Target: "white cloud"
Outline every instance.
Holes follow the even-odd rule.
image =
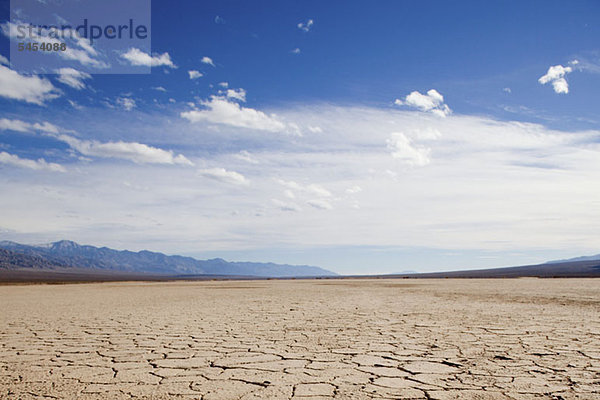
[[[248,186],[249,182],[243,175],[237,172],[233,171],[229,171],[223,168],[212,168],[208,169],[201,169],[197,171],[203,177],[234,185]]]
[[[0,121],[0,130],[9,130],[21,132],[31,132],[32,128],[32,125],[26,122],[19,120],[10,120],[3,117]]]
[[[310,184],[304,188],[308,193],[311,193],[318,196],[327,197],[331,197],[332,195],[330,191],[319,185],[314,184]]]
[[[314,25],[314,21],[313,19],[309,19],[305,22],[301,22],[297,24],[298,29],[299,29],[305,32],[309,32],[313,25]]]
[[[251,164],[259,164],[259,161],[251,154],[247,151],[243,150],[234,156],[237,158]]]
[[[65,168],[59,164],[46,162],[45,160],[41,158],[37,160],[24,159],[6,152],[2,151],[0,154],[0,164],[13,165],[11,166],[36,170],[45,170],[55,172],[66,172]]]
[[[173,151],[169,151],[149,146],[145,144],[134,142],[125,142],[121,141],[104,143],[93,140],[81,140],[65,134],[55,136],[57,139],[66,143],[72,148],[83,155],[96,157],[107,158],[125,159],[140,164],[167,164],[194,165],[191,161],[181,154],[175,155]]]
[[[302,208],[296,204],[292,202],[288,202],[282,201],[278,199],[272,199],[272,203],[279,209],[283,211],[292,212],[298,212],[302,211]]]
[[[45,133],[67,144],[74,150],[86,156],[90,156],[108,158],[118,158],[132,161],[139,164],[170,164],[195,165],[182,154],[175,155],[173,151],[169,151],[146,145],[141,143],[120,141],[103,143],[93,140],[82,140],[66,134],[61,134],[61,129],[55,125],[48,122],[38,123],[31,123],[15,119],[13,120],[2,118],[0,121],[0,130],[9,130],[26,133],[37,131]]]
[[[280,179],[275,180],[280,184],[288,188],[295,190],[303,190],[304,187],[296,182],[294,181],[287,181]]]
[[[246,91],[241,88],[236,90],[234,89],[227,89],[226,94],[227,98],[230,98],[238,100],[244,102],[246,101]]]
[[[56,126],[48,122],[38,123],[30,123],[20,120],[15,119],[13,120],[2,118],[0,121],[0,130],[9,130],[27,133],[38,131],[55,134],[59,132],[59,128]]]
[[[218,85],[224,88],[228,88],[229,85],[228,82],[220,82]]]
[[[360,186],[356,185],[355,185],[351,187],[347,189],[346,188],[346,193],[351,194],[356,194],[362,191],[362,189]]]
[[[167,92],[167,91],[164,87],[160,86],[155,86],[157,87],[152,87],[152,89],[158,91],[163,92]]]
[[[9,60],[7,58],[0,54],[0,64],[7,65],[9,65]]]
[[[503,88],[503,91],[510,94],[511,92],[512,94],[512,91],[510,87],[507,87]]]
[[[251,190],[238,191],[247,187],[213,183],[199,175],[196,168],[174,168],[166,164],[149,165],[120,162],[79,162],[65,174],[56,174],[42,181],[32,173],[16,179],[12,170],[0,172],[0,187],[11,196],[0,196],[2,228],[58,236],[64,231],[88,241],[138,249],[155,239],[171,253],[193,252],[201,241],[207,250],[286,248],[293,250],[342,246],[375,246],[379,248],[413,246],[452,249],[559,249],[574,252],[600,248],[597,232],[600,170],[600,131],[559,131],[537,124],[495,120],[484,116],[449,115],[445,118],[409,110],[321,104],[287,105],[271,109],[284,121],[301,121],[304,126],[321,126],[324,133],[290,137],[224,125],[214,129],[189,124],[187,120],[133,110],[134,115],[119,113],[118,130],[157,143],[176,137],[177,145],[196,150],[201,142],[204,158],[199,168],[225,167],[225,172],[234,171],[251,179]],[[406,162],[389,154],[407,143],[418,149],[430,149],[426,168],[406,168]],[[324,198],[301,189],[315,183],[332,195]],[[117,122],[96,120],[90,107],[90,117],[95,129],[114,126]],[[260,160],[260,164],[252,164],[235,156],[244,150]],[[391,140],[391,149],[385,148],[391,132],[400,132],[409,140]],[[83,132],[84,122],[77,117],[69,128]],[[324,200],[333,208],[323,212],[313,206],[327,207],[324,203],[308,205],[316,199]],[[303,208],[300,212],[280,212],[285,204]],[[345,192],[356,185],[364,189],[358,195]],[[124,181],[135,182],[135,189],[117,184]],[[73,218],[57,218],[70,212]],[[283,185],[275,179],[279,177],[289,184]],[[414,154],[406,159],[414,162]]]
[[[80,90],[86,87],[84,81],[86,79],[91,79],[91,75],[87,73],[77,70],[73,68],[61,68],[56,71],[59,75],[57,80],[75,89]]]
[[[600,61],[596,55],[593,59],[582,58],[580,59],[576,59],[569,61],[569,65],[572,66],[573,71],[580,71],[592,73],[596,74],[600,73]]]
[[[317,184],[305,184],[307,185],[300,184],[294,181],[288,181],[281,179],[277,179],[276,182],[285,187],[292,190],[322,197],[332,197],[332,193],[326,189],[322,186]]]
[[[119,105],[127,111],[130,111],[136,107],[136,104],[135,100],[129,97],[120,97],[116,99],[117,104]]]
[[[306,203],[312,207],[323,210],[329,210],[333,209],[333,207],[330,203],[329,201],[322,199],[313,199],[315,200],[310,200]]]
[[[203,76],[204,75],[200,72],[196,70],[188,70],[189,78],[193,80],[193,79],[197,79]]]
[[[34,129],[45,133],[51,133],[55,134],[59,132],[59,128],[55,125],[48,122],[44,122],[42,123],[35,123],[32,125]]]
[[[569,91],[569,87],[567,82],[565,78],[566,74],[572,72],[572,67],[563,67],[562,65],[550,66],[547,73],[538,79],[538,82],[543,85],[547,83],[551,82],[553,87],[554,91],[559,94],[567,94]]]
[[[387,147],[392,153],[393,157],[410,166],[424,166],[430,163],[430,149],[413,145],[411,140],[404,134],[400,132],[396,132],[391,134],[387,141]]]
[[[214,67],[215,67],[215,65],[213,61],[210,57],[204,56],[201,60],[202,63],[210,65]]]
[[[405,97],[404,102],[400,99],[395,99],[395,104],[400,106],[405,105],[419,110],[425,112],[430,112],[441,117],[444,117],[448,115],[453,111],[444,103],[444,99],[442,95],[434,89],[430,89],[425,95],[415,90]]]
[[[301,52],[300,48],[296,48],[290,51],[292,52],[290,53],[295,54],[300,54]]]
[[[125,53],[120,56],[128,61],[129,61],[131,65],[138,66],[143,66],[154,67],[163,66],[171,68],[176,68],[176,65],[172,61],[168,52],[161,54],[157,53],[153,55],[148,54],[137,48],[132,47]]]
[[[70,99],[67,99],[68,103],[75,109],[79,110],[83,109],[83,106],[82,106],[78,103]]]
[[[193,123],[202,122],[235,126],[235,127],[274,132],[280,132],[286,130],[286,125],[274,117],[257,110],[250,108],[242,107],[237,103],[229,101],[225,98],[217,96],[211,96],[210,100],[201,102],[206,109],[200,110],[194,110],[183,112],[179,115]]]
[[[15,71],[0,64],[0,96],[26,102],[40,105],[49,100],[59,97],[59,92],[48,79],[41,78],[35,75],[30,76],[22,75]]]

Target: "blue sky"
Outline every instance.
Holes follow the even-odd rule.
[[[410,270],[426,271],[524,264],[600,252],[596,231],[600,216],[600,127],[597,95],[600,91],[599,2],[441,2],[203,1],[153,2],[150,50],[129,42],[124,50],[105,51],[100,43],[91,49],[79,42],[72,44],[81,51],[61,69],[42,64],[34,71],[19,71],[10,52],[11,25],[26,18],[26,12],[11,16],[10,2],[1,2],[0,131],[0,237],[33,244],[67,238],[88,244],[208,257],[320,265],[342,273],[383,273]],[[149,73],[115,74],[111,68],[117,64]]]

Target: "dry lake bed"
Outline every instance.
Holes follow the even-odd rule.
[[[473,399],[600,399],[600,279],[396,280],[379,279],[349,280],[225,281],[144,283],[139,282],[50,285],[0,286],[0,399],[74,398],[91,399],[149,398],[226,399]]]

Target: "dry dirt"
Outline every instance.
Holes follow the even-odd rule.
[[[244,399],[264,398],[277,399],[534,399],[600,399],[600,279],[432,280],[378,280],[232,281],[208,282],[120,283],[12,286],[0,286],[0,399],[59,398],[110,399],[131,398]]]

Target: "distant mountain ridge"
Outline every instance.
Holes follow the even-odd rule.
[[[570,262],[589,261],[600,261],[600,254],[595,254],[597,255],[588,256],[584,256],[567,259],[559,260],[548,261],[546,264],[554,264]]]
[[[37,246],[21,244],[9,241],[0,241],[0,249],[4,250],[0,255],[0,269],[17,269],[21,268],[36,269],[74,268],[135,273],[173,275],[233,275],[266,277],[335,276],[335,273],[318,267],[302,265],[297,266],[268,263],[240,262],[229,262],[219,258],[207,260],[199,260],[189,257],[175,255],[169,256],[161,253],[144,250],[136,252],[84,245],[68,240],[63,240],[56,242]]]
[[[54,263],[42,257],[32,255],[28,255],[0,248],[0,270],[10,270],[15,269],[15,266],[19,266],[20,268],[41,270],[57,270],[69,267],[62,264]]]

